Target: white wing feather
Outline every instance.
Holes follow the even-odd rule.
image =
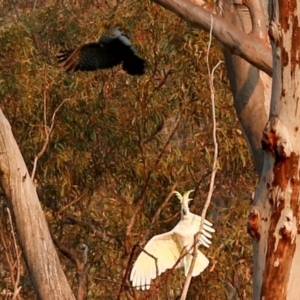
[[[202,230],[200,237],[199,242],[200,245],[204,245],[205,247],[209,248],[209,247],[211,243],[210,238],[211,240],[212,236],[209,232],[213,233],[215,230],[212,223],[206,220],[204,220],[204,222]],[[196,232],[199,231],[201,220],[202,219],[199,215],[193,214],[193,219],[192,217],[191,225]]]
[[[192,190],[187,192],[182,196],[179,192],[175,191],[174,193],[177,197],[187,212],[173,229],[169,232],[152,237],[146,245],[134,264],[131,272],[130,279],[132,282],[132,286],[142,290],[148,290],[150,287],[151,280],[154,279],[162,273],[169,269],[173,268],[182,253],[183,247],[187,247],[189,251],[194,251],[191,248],[194,243],[194,235],[199,231],[201,220],[201,216],[191,213],[188,208],[189,196]],[[206,220],[204,220],[203,228],[199,239],[198,244],[206,247],[210,247],[212,235],[210,233],[216,232],[212,223]],[[197,256],[192,276],[198,276],[208,266],[209,262],[207,258],[201,251],[197,250]],[[193,257],[191,252],[182,258],[184,259],[175,268],[183,267],[186,277]]]
[[[194,266],[192,275],[193,277],[197,276],[204,271],[207,267],[209,263],[209,261],[205,255],[199,250],[197,250],[197,256],[196,261]],[[185,276],[187,276],[193,257],[191,254],[187,254],[183,260],[184,260],[184,268]]]
[[[194,267],[192,276],[194,277],[197,276],[205,270],[209,264],[209,261],[207,257],[198,249],[197,257],[196,262]]]
[[[168,269],[171,269],[176,263],[180,255],[180,250],[174,239],[172,238],[173,232],[168,232],[163,234],[157,235],[150,239],[144,248],[146,252],[142,251],[134,264],[133,268],[131,272],[130,279],[132,282],[132,286],[142,290],[149,289],[150,287],[151,280],[155,278]],[[153,256],[148,255],[147,253],[148,253]],[[156,260],[153,258],[155,256]]]

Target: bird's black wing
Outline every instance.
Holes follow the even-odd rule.
[[[118,57],[123,63],[122,67],[128,74],[133,75],[143,75],[145,67],[145,60],[136,55],[136,53],[132,45],[125,44],[122,40],[116,38],[109,42],[111,43],[105,44],[105,45],[113,57]]]
[[[121,63],[122,61],[119,57],[115,55],[110,51],[109,47],[107,47],[98,43],[90,43],[81,46],[73,50],[61,52],[57,56],[58,61],[66,71],[94,71],[98,69],[104,69],[113,67]]]
[[[143,75],[144,73],[145,65],[145,61],[136,55],[131,55],[133,56],[130,56],[125,59],[124,59],[122,67],[128,74],[133,75]]]

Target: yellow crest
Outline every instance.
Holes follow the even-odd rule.
[[[191,193],[195,190],[190,190],[186,192],[182,195],[177,191],[172,192],[177,196],[177,198],[181,201],[179,202],[183,205],[187,205],[189,202],[189,201],[193,200],[193,198],[189,198],[190,193]]]

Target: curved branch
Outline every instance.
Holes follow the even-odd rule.
[[[261,39],[265,40],[265,42],[268,38],[268,31],[267,29],[265,17],[261,1],[250,1],[244,0],[242,5],[244,5],[248,8],[252,22],[252,33],[259,35]]]
[[[238,28],[228,22],[224,19],[214,14],[214,25],[212,35],[228,49],[231,53],[239,56],[248,62],[269,75],[272,76],[272,56],[271,49],[265,41],[261,39],[256,35],[252,34],[247,34]],[[189,0],[154,0],[152,1],[171,11],[184,20],[208,32],[209,32],[211,25],[211,13]]]

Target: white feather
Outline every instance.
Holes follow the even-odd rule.
[[[183,267],[185,275],[186,277],[193,257],[191,253],[193,251],[192,247],[194,243],[194,236],[199,230],[201,219],[201,217],[190,212],[188,206],[188,202],[192,200],[189,196],[192,190],[187,192],[182,196],[179,192],[175,191],[174,193],[181,202],[182,208],[185,212],[182,216],[179,222],[171,231],[152,237],[148,242],[134,264],[131,272],[130,279],[132,282],[132,286],[142,290],[148,290],[150,287],[151,281],[168,269],[173,268],[181,255],[184,248],[190,251],[175,268]],[[205,219],[202,233],[199,240],[199,245],[210,247],[212,235],[208,232],[215,232],[214,225]],[[197,250],[197,257],[193,271],[192,276],[197,276],[208,266],[209,262],[207,258],[201,251]]]
[[[132,44],[130,40],[124,33],[117,29],[114,28],[110,30],[113,32],[114,35],[116,39],[117,38],[125,45],[131,48],[131,49],[134,53],[135,55],[136,53],[136,51]]]

